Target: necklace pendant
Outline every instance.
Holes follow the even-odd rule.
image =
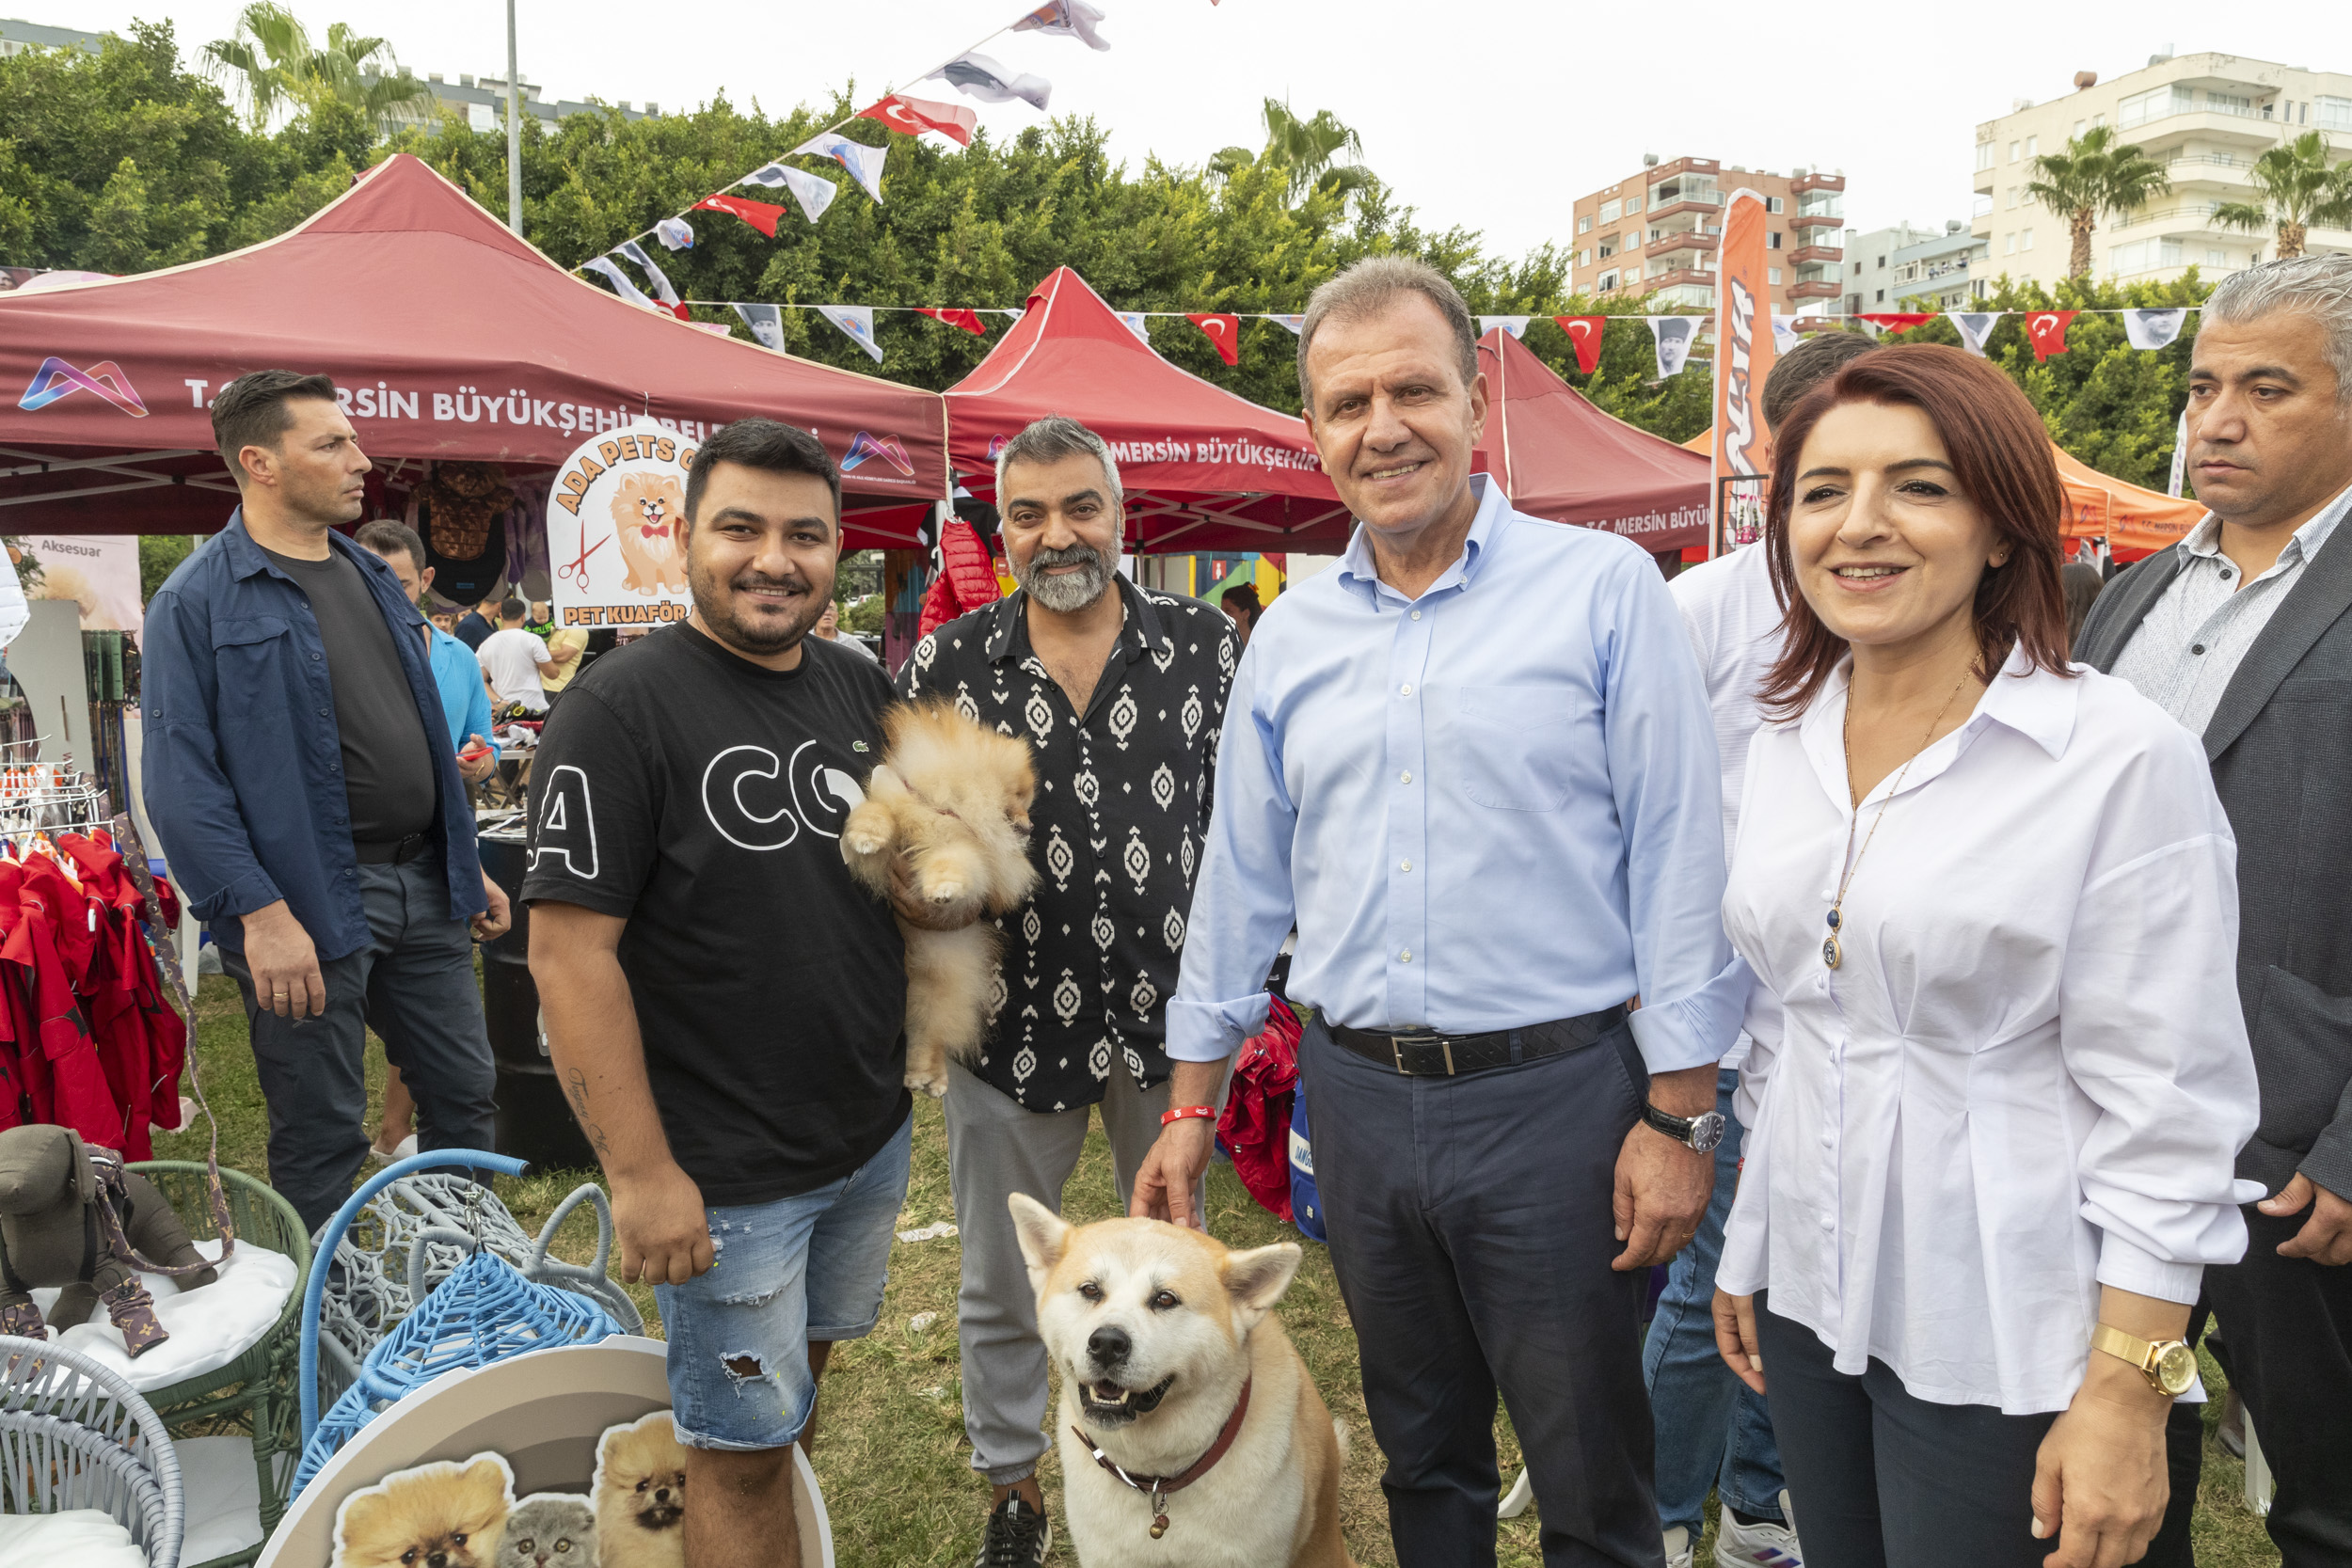
[[[1839,967],[1842,956],[1840,944],[1836,936],[1833,934],[1824,939],[1820,950],[1823,962],[1827,968],[1835,970]]]

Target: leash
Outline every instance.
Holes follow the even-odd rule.
[[[1166,1497],[1192,1484],[1207,1472],[1226,1454],[1238,1436],[1249,1405],[1252,1380],[1246,1380],[1238,1400],[1213,1446],[1191,1465],[1174,1477],[1133,1476],[1109,1458],[1087,1433],[1073,1425],[1072,1429],[1101,1467],[1124,1485],[1147,1497],[1154,1517],[1149,1532],[1154,1541],[1163,1537],[1170,1525],[1166,1511]]]

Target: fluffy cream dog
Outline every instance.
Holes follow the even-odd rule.
[[[491,1568],[513,1503],[511,1473],[503,1458],[485,1452],[464,1463],[439,1462],[391,1475],[379,1485],[349,1496],[339,1508],[332,1568]]]
[[[677,1439],[671,1413],[660,1410],[633,1423],[608,1429],[599,1442],[596,1469],[592,1488],[599,1568],[683,1568],[683,1516],[686,1506],[686,1449]]]
[[[970,913],[973,922],[955,930],[922,930],[900,919],[908,975],[906,1085],[938,1098],[946,1094],[947,1057],[971,1058],[985,1034],[1002,940],[994,927],[976,915],[1007,913],[1025,900],[1038,879],[1027,856],[1028,811],[1036,791],[1027,743],[986,728],[943,702],[896,707],[885,718],[886,755],[866,784],[866,799],[846,819],[841,850],[854,876],[876,892],[888,895],[896,864],[902,863],[914,893],[946,918]]]
[[[1009,1200],[1038,1301],[1038,1329],[1063,1383],[1057,1427],[1065,1483],[1065,1525],[1085,1568],[1350,1568],[1338,1521],[1339,1431],[1272,1310],[1294,1278],[1302,1254],[1290,1243],[1233,1253],[1201,1232],[1147,1220],[1112,1220],[1076,1228],[1025,1194]]]

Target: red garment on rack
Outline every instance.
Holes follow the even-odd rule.
[[[180,1119],[178,1080],[186,1056],[186,1023],[165,1001],[154,957],[144,937],[144,897],[116,847],[103,840],[68,832],[57,837],[57,847],[72,859],[87,895],[101,911],[96,949],[81,988],[102,1067],[125,1120],[114,1146],[131,1160],[151,1158],[151,1124],[176,1127]]]
[[[125,1113],[115,1098],[75,990],[74,976],[86,968],[94,945],[88,927],[88,902],[54,863],[36,853],[21,861],[0,863],[0,900],[13,904],[19,919],[0,949],[0,958],[23,967],[32,1023],[19,1048],[21,1059],[36,1054],[28,1041],[34,1039],[51,1082],[50,1121],[72,1128],[88,1141],[112,1148],[122,1148]]]
[[[958,518],[949,520],[942,530],[940,551],[943,568],[926,594],[919,615],[917,640],[941,626],[1003,596],[989,546],[970,523]]]
[[[0,1073],[6,1073],[5,1092],[0,1092],[0,1130],[26,1123],[51,1122],[54,1104],[52,1077],[27,1006],[27,987],[19,970],[5,961],[4,951],[0,951]],[[22,922],[17,893],[20,876],[14,862],[0,857],[0,950]]]
[[[1302,1025],[1285,1002],[1278,996],[1271,1001],[1265,1027],[1242,1046],[1218,1127],[1218,1135],[1232,1155],[1237,1174],[1259,1204],[1287,1222],[1293,1218],[1288,1143]]]

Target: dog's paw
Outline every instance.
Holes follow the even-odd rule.
[[[848,849],[860,856],[870,856],[880,853],[886,846],[886,839],[881,834],[868,830],[853,829],[844,834],[843,843]]]
[[[926,1094],[935,1100],[943,1099],[947,1091],[948,1078],[944,1067],[934,1072],[910,1068],[904,1078],[905,1086],[912,1090]]]
[[[928,901],[942,908],[956,903],[964,896],[965,887],[960,879],[949,877],[936,879],[925,884],[924,895]]]

